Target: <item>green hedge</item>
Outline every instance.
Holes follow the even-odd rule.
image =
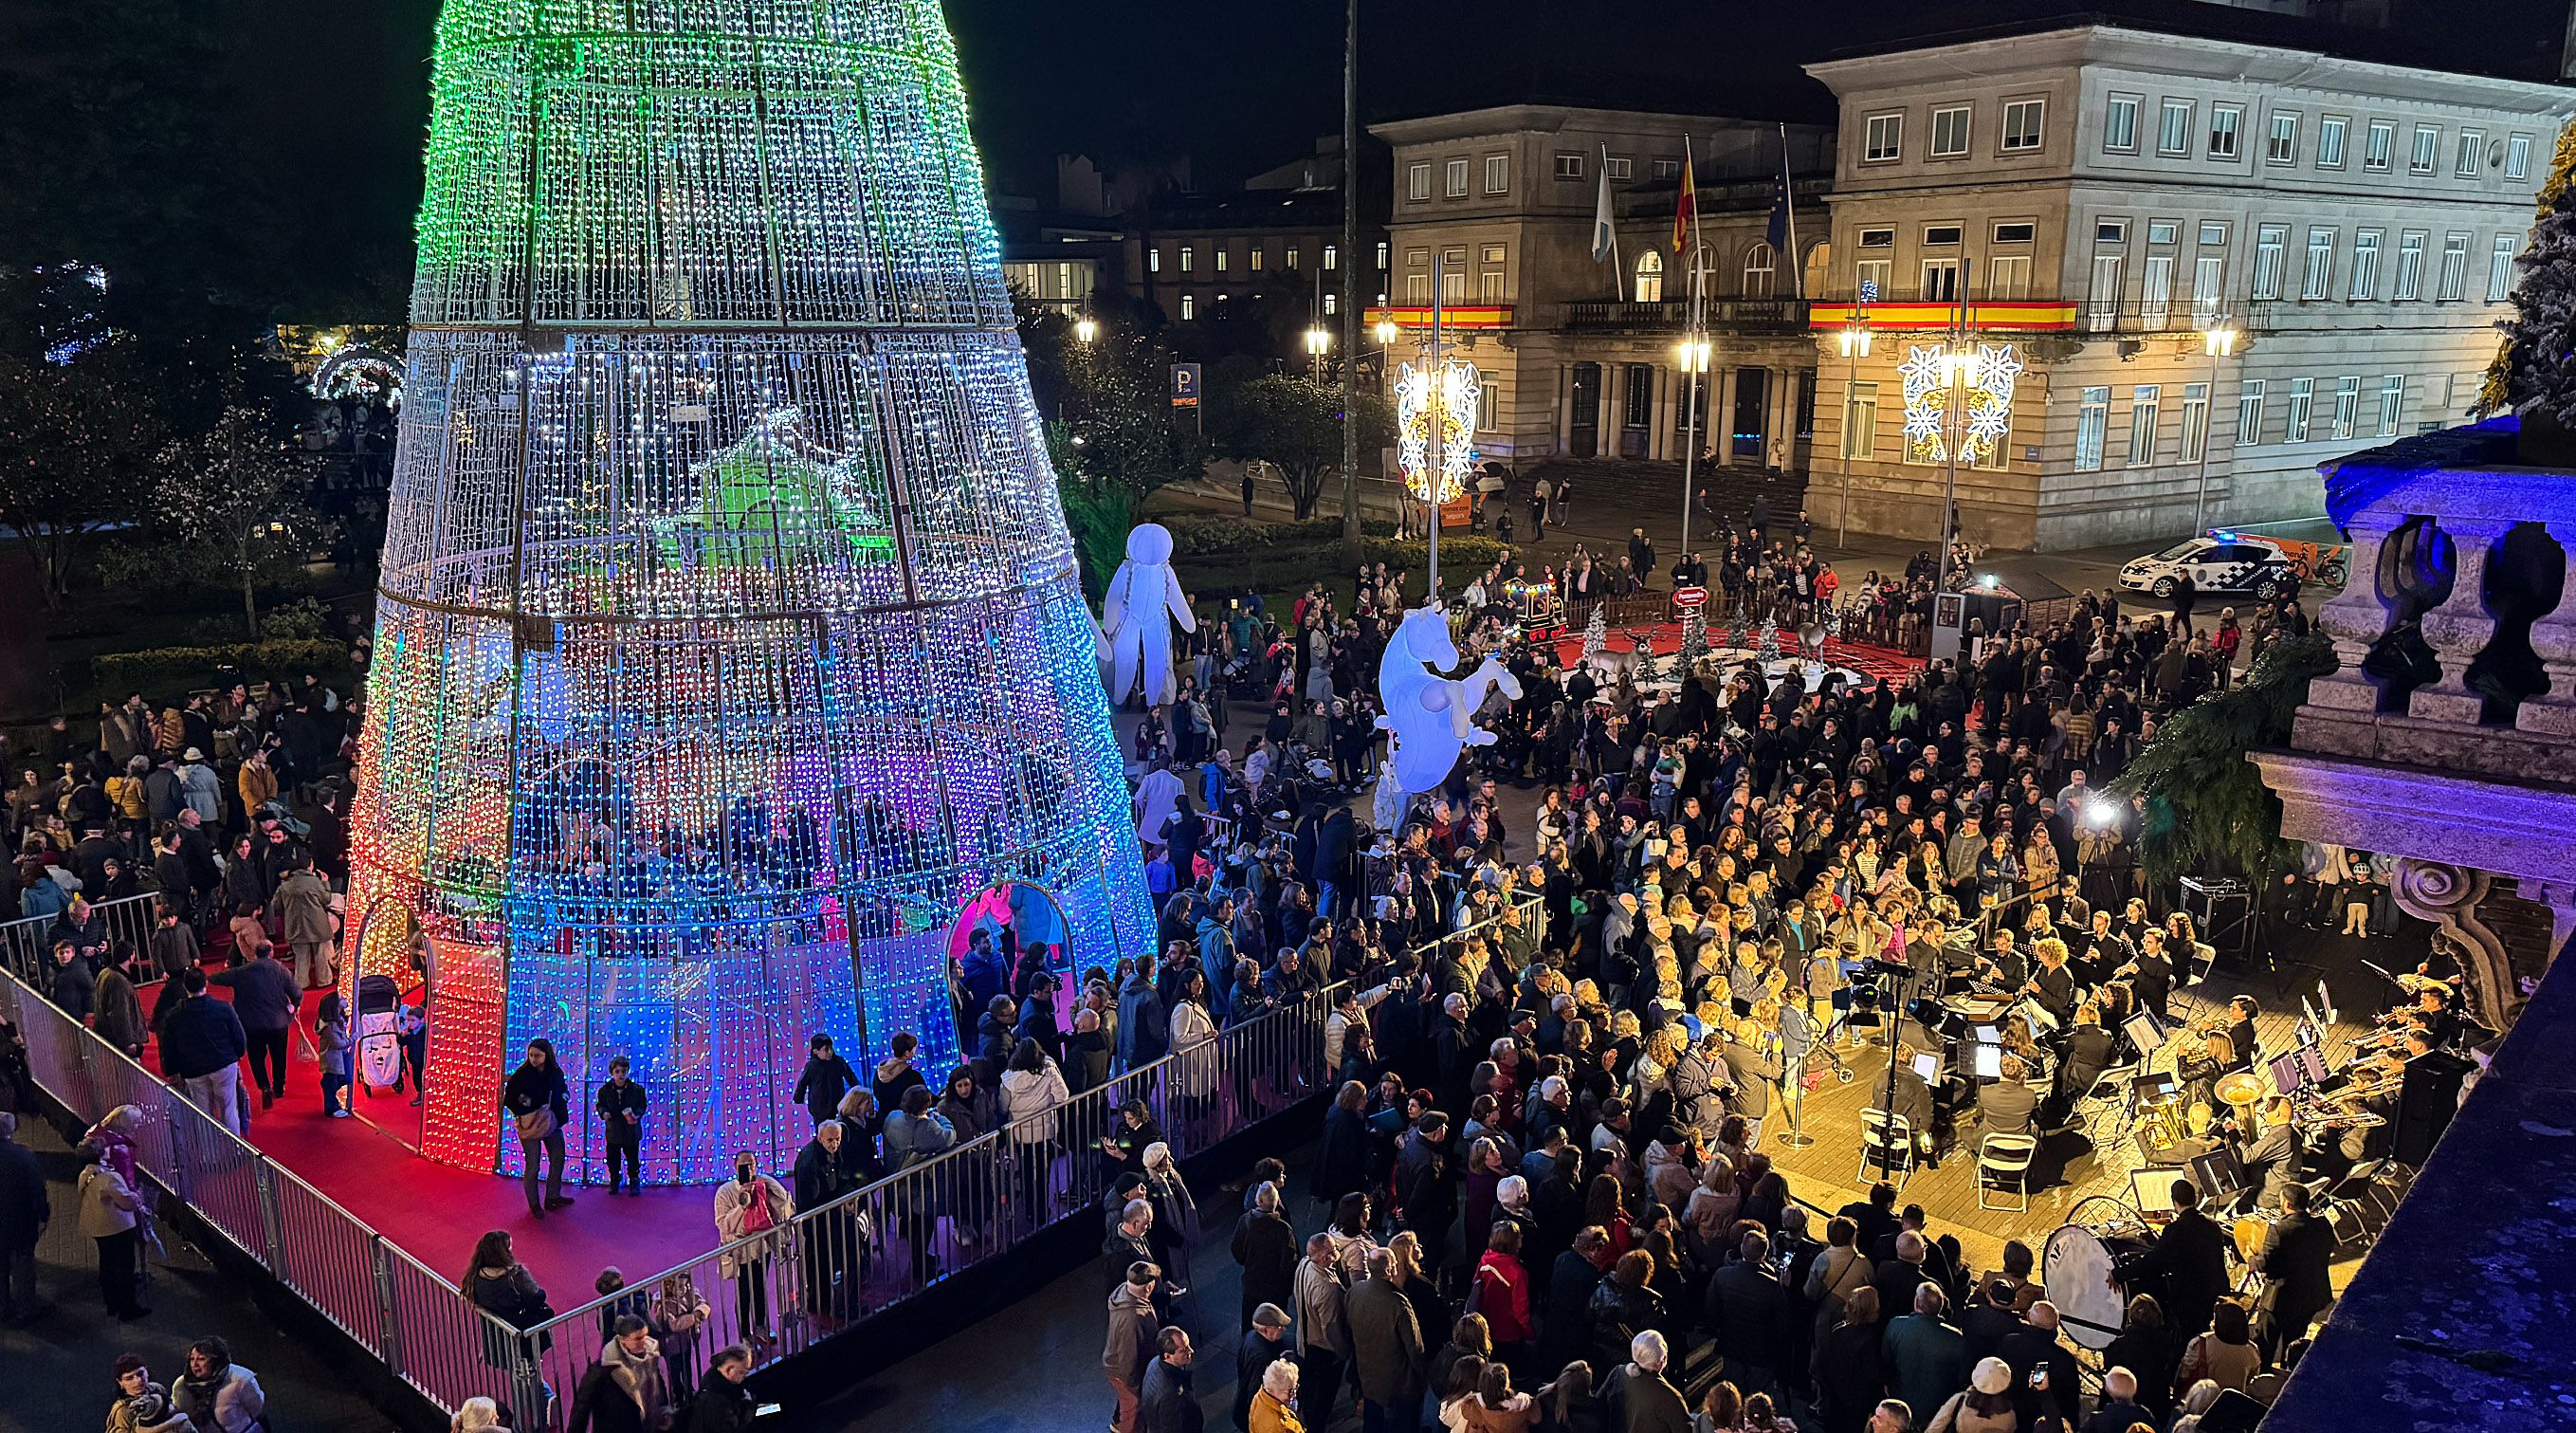
[[[347,645],[340,641],[316,639],[283,639],[256,643],[160,648],[98,655],[90,659],[91,678],[103,697],[141,692],[149,696],[171,696],[206,685],[219,669],[229,666],[240,670],[248,680],[273,679],[295,681],[307,671],[331,677],[347,672]]]
[[[1300,589],[1320,579],[1347,600],[1352,571],[1337,540],[1235,553],[1179,555],[1174,564],[1192,596],[1221,596],[1239,592],[1276,593]],[[1441,551],[1445,586],[1453,593],[1501,556],[1503,545],[1489,538],[1443,536]],[[1420,598],[1427,561],[1427,543],[1418,540],[1398,541],[1388,534],[1363,538],[1361,560],[1409,574],[1408,596]]]
[[[1341,519],[1337,516],[1285,522],[1257,522],[1231,516],[1175,514],[1153,518],[1172,533],[1176,557],[1211,556],[1339,544],[1341,537]],[[1385,537],[1394,534],[1393,523],[1369,518],[1361,526],[1365,537]]]

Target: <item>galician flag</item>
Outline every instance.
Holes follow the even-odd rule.
[[[1685,252],[1689,236],[1696,219],[1696,189],[1694,164],[1690,150],[1686,147],[1685,160],[1679,183],[1679,190],[1672,237],[1672,247],[1677,254]]]
[[[1615,236],[1613,206],[1607,162],[1601,164],[1591,245],[1591,254],[1596,263],[1609,262],[1615,253]]]

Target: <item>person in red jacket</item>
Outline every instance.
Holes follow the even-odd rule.
[[[1497,1357],[1514,1366],[1523,1366],[1536,1331],[1532,1319],[1529,1276],[1521,1261],[1522,1233],[1518,1223],[1496,1222],[1489,1237],[1489,1246],[1477,1266],[1475,1294],[1479,1311],[1487,1322]]]

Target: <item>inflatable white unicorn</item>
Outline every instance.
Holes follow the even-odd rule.
[[[1492,689],[1499,688],[1515,700],[1523,694],[1518,681],[1491,655],[1462,679],[1444,675],[1460,661],[1443,608],[1436,604],[1409,610],[1385,649],[1380,668],[1380,693],[1386,709],[1376,725],[1392,733],[1394,750],[1380,777],[1382,783],[1391,778],[1407,795],[1433,790],[1446,780],[1466,746],[1492,745],[1495,736],[1474,726],[1472,719]]]
[[[1169,567],[1174,542],[1167,528],[1148,522],[1132,529],[1126,541],[1127,557],[1105,589],[1101,627],[1113,665],[1111,692],[1113,703],[1122,704],[1142,685],[1148,703],[1160,705],[1174,700],[1178,682],[1172,660],[1172,633],[1165,612],[1186,632],[1195,631],[1195,620],[1176,573]]]

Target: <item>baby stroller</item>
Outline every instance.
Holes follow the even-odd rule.
[[[399,1092],[404,1074],[399,1024],[401,1003],[399,986],[391,975],[377,974],[362,977],[358,985],[358,1024],[359,1080],[373,1092]]]

